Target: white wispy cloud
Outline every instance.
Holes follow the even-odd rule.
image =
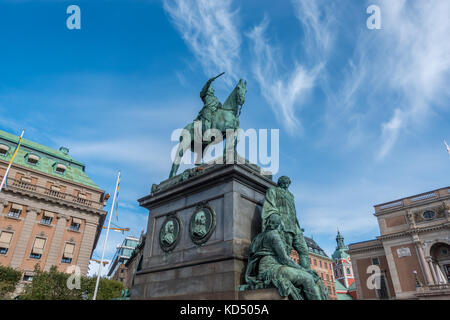
[[[333,16],[329,13],[334,11],[331,1],[315,0],[317,1],[304,0],[291,0],[292,4],[295,10],[294,12],[296,17],[301,23],[304,32],[305,42],[304,40],[305,48],[309,54],[314,55],[318,54],[323,56],[327,54],[333,43],[333,36],[330,30],[330,25],[332,25],[334,21]]]
[[[291,2],[295,9],[294,13],[300,22],[303,32],[302,48],[304,52],[304,61],[294,60],[292,71],[281,70],[280,66],[282,65],[280,49],[270,42],[266,34],[269,23],[269,19],[266,15],[262,22],[251,30],[248,34],[252,44],[252,54],[253,60],[252,68],[253,74],[259,85],[263,96],[270,105],[277,118],[291,134],[297,133],[302,130],[301,122],[297,113],[308,94],[316,84],[318,76],[325,66],[327,53],[332,44],[332,36],[328,29],[329,20],[328,15],[324,10],[319,8],[319,4],[312,1],[296,0]]]
[[[269,42],[265,33],[269,23],[266,16],[261,24],[254,27],[248,35],[253,44],[252,48],[254,57],[254,62],[252,66],[254,78],[258,81],[262,95],[269,104],[280,122],[284,125],[289,132],[292,133],[301,128],[301,123],[295,113],[301,98],[303,98],[305,93],[313,87],[319,68],[312,70],[308,70],[301,64],[295,62],[295,68],[291,73],[280,75],[276,58],[276,50]]]
[[[388,55],[379,56],[379,62],[385,64],[393,71],[386,80],[390,88],[402,96],[400,109],[395,108],[391,119],[382,124],[383,141],[379,155],[380,158],[384,157],[393,146],[399,134],[402,130],[411,126],[419,126],[433,111],[433,107],[440,104],[444,101],[443,106],[448,109],[448,84],[450,73],[450,44],[448,40],[450,28],[450,21],[447,16],[450,11],[450,2],[437,0],[424,2],[398,1],[390,1],[382,0],[381,6],[385,35],[380,41]]]
[[[238,28],[239,23],[237,15],[237,9],[233,9],[231,0],[212,1],[204,0],[176,0],[174,1],[164,0],[163,3],[164,8],[171,18],[174,24],[182,36],[185,42],[192,51],[202,66],[205,72],[209,77],[224,71],[226,72],[226,82],[231,85],[231,80],[237,80],[236,70],[239,70],[239,62],[241,38]]]

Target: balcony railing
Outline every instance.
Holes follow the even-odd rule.
[[[8,178],[6,190],[11,189],[21,190],[30,192],[45,195],[54,198],[62,200],[80,205],[89,207],[97,209],[102,209],[103,205],[99,202],[94,201],[78,197],[70,194],[57,191],[33,184],[12,178]],[[0,176],[0,182],[3,178],[3,176]]]

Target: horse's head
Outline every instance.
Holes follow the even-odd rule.
[[[236,88],[237,89],[237,93],[236,100],[237,104],[241,106],[244,104],[245,100],[245,96],[247,91],[246,84],[247,84],[245,80],[241,79],[240,79],[238,84]]]
[[[243,105],[245,101],[245,96],[247,91],[246,84],[247,84],[245,80],[241,79],[240,79],[238,83],[223,105],[224,110],[225,109],[238,111],[239,107]]]

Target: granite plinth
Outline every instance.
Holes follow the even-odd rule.
[[[238,291],[238,287],[243,281],[248,251],[251,241],[261,231],[261,219],[260,214],[266,190],[275,184],[271,179],[262,175],[254,166],[235,164],[233,165],[215,165],[203,173],[153,193],[139,200],[140,205],[149,210],[147,233],[142,269],[137,272],[131,292],[131,299],[240,299],[248,295]],[[214,210],[216,218],[215,228],[206,242],[200,245],[196,244],[191,240],[189,232],[189,223],[197,205],[207,205]],[[170,252],[166,252],[160,247],[159,236],[161,227],[168,216],[175,216],[180,222],[180,238],[176,246]]]

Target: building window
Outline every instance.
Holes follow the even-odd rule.
[[[376,290],[378,298],[381,299],[389,299],[388,288],[387,290],[386,281],[384,275],[380,275],[380,289]]]
[[[72,218],[72,221],[70,226],[69,229],[73,231],[79,231],[82,221],[80,220],[82,219]]]
[[[28,164],[35,165],[37,165],[39,160],[39,156],[32,154],[27,154],[26,159]]]
[[[21,213],[23,209],[22,205],[12,204],[11,208],[8,214],[8,216],[16,218],[19,218]]]
[[[65,165],[58,163],[57,162],[54,166],[54,171],[59,174],[63,175],[65,172],[67,168]]]
[[[428,210],[424,212],[423,213],[422,215],[424,219],[429,220],[433,219],[435,215],[435,212],[430,210]]]
[[[2,231],[0,235],[0,254],[6,254],[10,246],[11,241],[13,236],[13,233],[11,232]]]
[[[324,262],[324,266],[327,270],[328,267],[327,262]]]
[[[70,264],[72,262],[72,258],[68,258],[62,257],[61,263],[65,263]]]
[[[40,222],[43,224],[50,225],[51,225],[52,220],[54,216],[54,214],[50,212],[46,211],[45,211],[42,218]]]
[[[75,244],[73,243],[66,243],[64,249],[63,256],[61,262],[64,263],[71,263],[74,255],[75,249]]]
[[[372,264],[375,265],[379,265],[380,264],[379,261],[378,257],[374,257],[376,258],[372,258]]]
[[[314,265],[317,266],[317,262],[316,259],[313,259]]]
[[[323,261],[319,260],[319,264],[322,269],[322,262]]]
[[[326,274],[326,280],[329,281],[329,276],[330,275]]]
[[[29,275],[25,274],[23,278],[23,281],[31,282],[33,280],[33,276],[31,275]]]
[[[43,252],[45,245],[46,239],[37,237],[34,242],[32,250],[30,254],[30,258],[35,259],[40,259],[43,253]]]
[[[346,269],[347,271],[347,275],[351,275],[351,271],[350,268],[347,267]]]
[[[8,154],[9,148],[7,145],[1,144],[0,145],[0,156],[6,156]]]

